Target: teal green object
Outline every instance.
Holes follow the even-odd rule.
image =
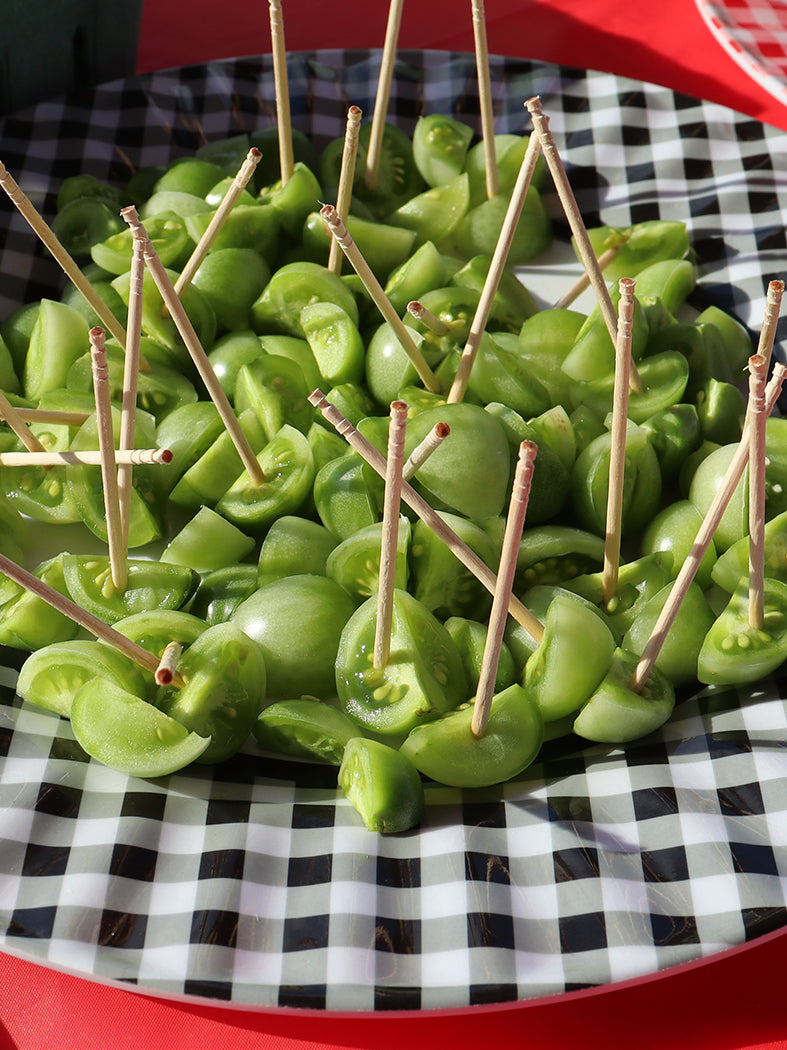
[[[134,73],[142,9],[142,0],[3,0],[3,30],[0,34],[0,114],[8,113],[63,94]]]

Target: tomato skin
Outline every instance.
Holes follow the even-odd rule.
[[[231,617],[231,622],[255,640],[262,649],[267,671],[269,696],[273,699],[289,699],[307,695],[324,699],[336,694],[334,664],[342,630],[355,609],[352,599],[338,584],[324,576],[303,574],[291,576],[266,584],[239,605]]]
[[[628,685],[639,659],[621,648],[616,650],[608,673],[574,720],[573,729],[578,736],[600,743],[625,743],[648,734],[666,722],[671,715],[675,702],[675,694],[672,685],[662,673],[654,668],[647,684],[641,693],[634,692]]]

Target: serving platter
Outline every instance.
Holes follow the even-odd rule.
[[[5,649],[0,706],[0,948],[71,972],[163,995],[201,997],[234,1005],[352,1011],[410,1011],[518,1001],[611,984],[710,956],[784,926],[787,919],[787,710],[784,678],[685,697],[663,731],[621,749],[557,741],[518,780],[474,793],[428,784],[426,814],[419,830],[389,838],[369,833],[336,787],[335,769],[263,758],[252,747],[222,767],[194,767],[155,782],[129,778],[86,758],[66,722],[14,697],[15,674],[23,655]],[[491,66],[497,131],[527,131],[526,98],[539,94],[587,224],[623,224],[659,217],[687,222],[701,274],[692,302],[698,309],[715,302],[756,331],[762,317],[767,283],[787,270],[785,162],[787,135],[716,105],[603,73],[493,56]],[[62,178],[83,171],[123,183],[133,168],[189,153],[205,141],[269,125],[276,119],[271,58],[261,57],[191,67],[120,81],[38,106],[0,121],[1,160],[46,215]],[[371,114],[381,53],[331,50],[288,57],[293,122],[321,145],[342,134],[350,103]],[[474,56],[430,51],[399,53],[389,118],[411,132],[419,115],[435,111],[454,113],[479,127]],[[0,216],[0,318],[25,300],[56,294],[63,278],[10,206]],[[550,202],[559,238],[568,236],[556,199]]]

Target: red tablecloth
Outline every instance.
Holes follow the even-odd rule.
[[[712,1050],[787,1048],[787,1021],[782,976],[787,947],[787,932],[767,937],[706,962],[678,968],[663,976],[602,991],[501,1008],[479,1008],[450,1015],[347,1017],[274,1012],[249,1012],[163,1000],[65,975],[0,954],[0,1046],[32,1050],[125,1050],[231,1047],[235,1050],[284,1050],[350,1047],[450,1046],[457,1048],[472,1045],[587,1050],[622,1047]],[[486,0],[488,39],[491,52],[559,62],[632,76],[716,101],[787,130],[787,110],[738,68],[711,35],[690,0],[646,0],[625,4],[608,0]],[[146,0],[137,64],[139,72],[269,51],[268,5],[262,0]],[[381,46],[388,4],[336,0],[284,0],[287,48]],[[469,0],[429,0],[428,4],[405,3],[400,42],[403,47],[473,50]]]

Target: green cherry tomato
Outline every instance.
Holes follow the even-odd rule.
[[[338,584],[324,576],[303,574],[286,577],[266,584],[239,605],[230,621],[255,640],[262,650],[268,675],[268,693],[271,699],[289,699],[307,696],[326,698],[336,695],[334,665],[343,627],[356,608],[352,599]]]
[[[779,580],[766,578],[764,585],[764,621],[762,627],[751,626],[749,618],[749,579],[742,579],[733,592],[726,607],[709,629],[699,653],[697,675],[699,681],[710,684],[739,684],[758,681],[775,671],[787,658],[787,584]]]
[[[48,645],[31,653],[20,670],[16,691],[25,700],[67,718],[70,716],[73,697],[84,684],[96,677],[111,681],[128,692],[140,696],[145,692],[145,681],[139,667],[116,650],[97,641],[85,639],[74,639]]]
[[[477,740],[471,729],[473,707],[468,704],[446,714],[436,721],[413,729],[400,749],[422,773],[439,783],[457,787],[478,788],[504,782],[521,773],[536,757],[543,739],[543,722],[537,707],[523,687],[516,684],[494,695],[486,732]]]
[[[338,776],[339,786],[347,799],[359,813],[368,829],[383,834],[401,833],[417,826],[422,820],[424,809],[424,789],[419,773],[405,755],[383,743],[356,736],[347,742]]]
[[[629,684],[638,661],[637,657],[623,649],[616,649],[608,673],[574,720],[573,730],[577,735],[589,740],[604,743],[624,743],[643,737],[663,725],[671,716],[675,703],[675,694],[671,682],[655,667],[644,689],[638,693],[631,689]]]
[[[161,690],[158,701],[160,709],[192,732],[210,738],[210,744],[199,757],[200,762],[213,763],[224,761],[234,755],[247,740],[264,703],[266,688],[266,668],[263,655],[258,645],[231,622],[209,627],[182,653],[177,670],[186,682],[178,691],[168,686]]]
[[[444,626],[407,591],[394,590],[389,660],[383,668],[375,668],[373,659],[377,614],[377,599],[371,598],[352,614],[342,633],[336,657],[336,686],[343,711],[361,727],[385,738],[398,741],[416,725],[429,721],[466,699],[467,687],[460,654]]]
[[[612,633],[595,608],[558,593],[550,604],[547,613],[542,641],[525,666],[524,685],[541,712],[544,721],[554,721],[579,709],[589,698],[608,671],[616,645]]]
[[[337,547],[338,539],[318,522],[292,515],[282,515],[272,524],[263,541],[259,554],[257,572],[259,586],[276,579],[298,574],[327,575],[327,563],[332,551]]]
[[[643,556],[662,551],[672,553],[672,576],[676,576],[691,549],[703,519],[696,507],[689,500],[678,500],[659,511],[648,526],[643,535],[640,550]],[[715,546],[712,539],[698,568],[695,578],[697,585],[704,590],[710,587],[712,572],[715,576],[716,553]]]
[[[359,605],[377,592],[379,583],[382,537],[382,523],[374,523],[361,529],[337,545],[328,555],[325,565],[325,573],[343,587]],[[405,589],[408,581],[408,554],[411,538],[411,527],[409,521],[403,514],[400,518],[397,540],[395,579],[397,588]]]
[[[75,694],[71,709],[71,722],[77,741],[89,755],[109,767],[129,775],[145,778],[164,776],[184,767],[200,757],[210,745],[210,739],[195,734],[144,700],[106,679],[93,677]]]
[[[275,702],[264,709],[253,726],[253,734],[259,746],[264,750],[276,754],[309,759],[340,766],[347,742],[358,735],[358,728],[350,719],[335,707],[317,700],[300,698]]]
[[[197,512],[170,541],[159,559],[163,563],[190,567],[201,573],[236,564],[248,555],[254,547],[254,540],[249,537],[211,508],[201,507]]]
[[[0,575],[0,643],[11,647],[33,651],[54,642],[72,639],[76,634],[78,629],[74,621],[34,594],[4,576]],[[65,555],[58,555],[36,567],[35,575],[63,595],[68,594],[63,565]]]
[[[742,577],[749,575],[749,564],[750,541],[748,535],[736,542],[719,557],[712,566],[712,581],[730,594],[734,591]],[[764,533],[765,543],[765,576],[787,582],[787,512],[782,512],[765,523]]]
[[[229,620],[239,604],[254,593],[258,585],[256,566],[245,564],[241,564],[215,570],[205,575],[200,582],[189,606],[191,613],[211,625]]]

